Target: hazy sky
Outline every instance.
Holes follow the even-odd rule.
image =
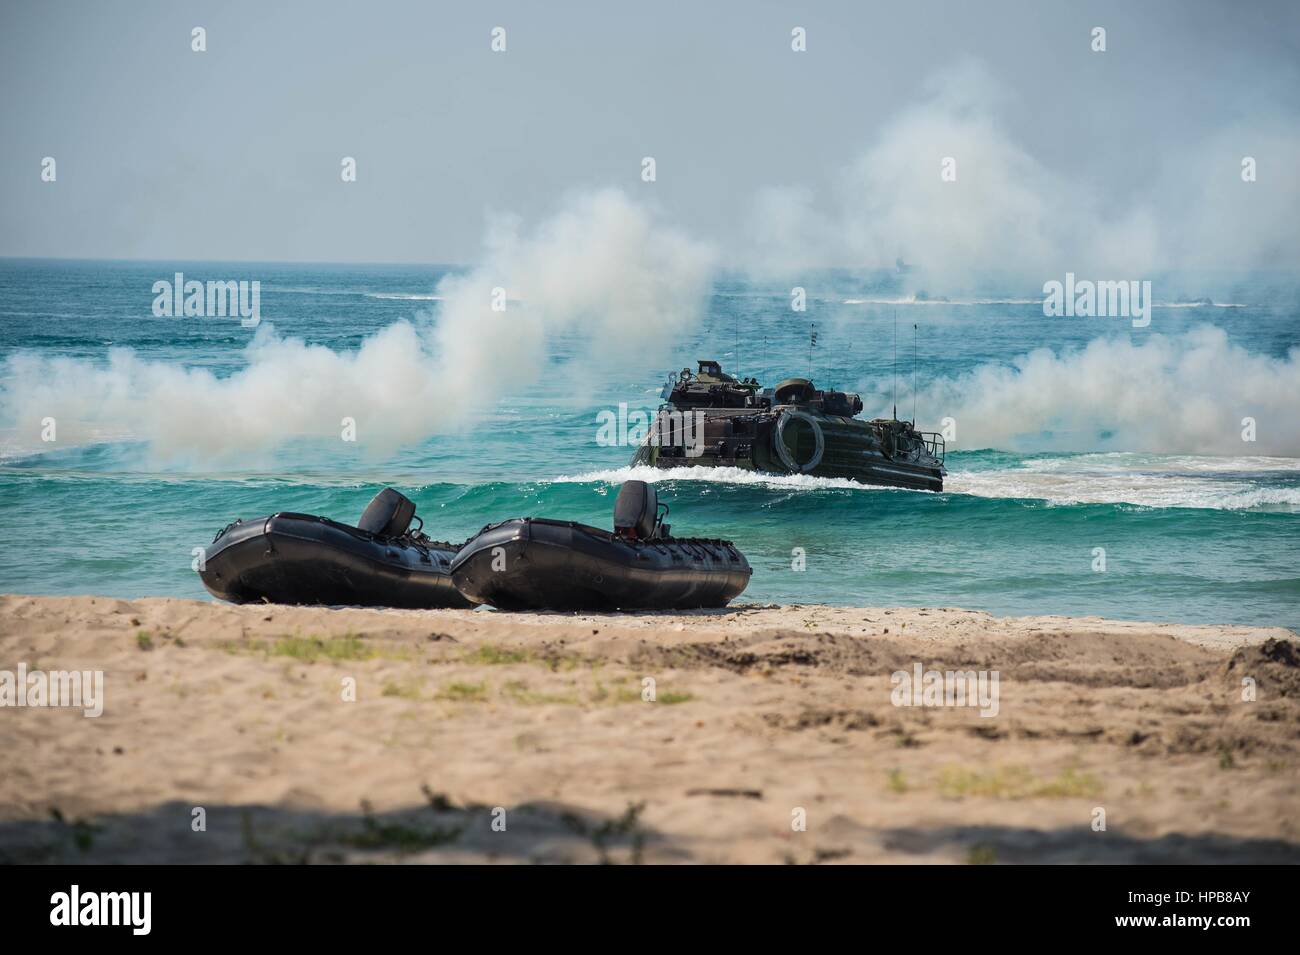
[[[836,262],[923,255],[928,241],[946,238],[950,256],[981,242],[987,216],[989,243],[1057,242],[1082,229],[1134,254],[1179,245],[1164,258],[1219,260],[1224,237],[1249,244],[1252,259],[1298,261],[1300,2],[754,2],[311,2],[0,1],[0,256],[387,262],[480,261],[487,214],[504,211],[533,224],[579,191],[612,186],[718,250],[722,261],[810,256]],[[886,171],[918,167],[930,183],[954,141],[972,156],[959,181],[994,183],[942,224],[943,209],[891,184]],[[1258,156],[1259,181],[1243,194],[1237,168],[1242,155]],[[357,158],[358,182],[340,181],[343,156]],[[641,182],[641,157],[656,157],[657,182]],[[194,26],[207,28],[207,53],[190,51]],[[57,183],[40,181],[44,156],[57,159]],[[790,50],[794,26],[807,29],[807,53]],[[506,28],[508,51],[492,53],[490,31]],[[1108,31],[1104,55],[1089,48],[1095,25]]]

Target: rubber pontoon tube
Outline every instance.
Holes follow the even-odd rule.
[[[773,432],[773,449],[783,464],[793,473],[808,473],[820,464],[825,448],[824,436],[818,420],[803,412],[786,409],[781,412]],[[805,421],[812,427],[815,439],[816,449],[810,460],[801,466],[797,463],[784,441],[784,431],[788,422],[796,418]]]

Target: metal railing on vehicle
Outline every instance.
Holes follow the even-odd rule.
[[[944,461],[946,449],[945,440],[941,433],[931,432],[917,432],[918,436],[929,452],[942,464]]]

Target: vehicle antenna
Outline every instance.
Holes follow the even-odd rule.
[[[897,422],[897,405],[896,401],[897,393],[897,316],[895,308],[894,315],[894,344],[893,367],[893,419]]]
[[[815,330],[815,321],[810,326],[808,377],[811,380],[812,357],[813,349],[817,340],[817,334]]]
[[[914,403],[912,421],[913,429],[915,429],[916,399],[917,389],[916,383],[917,379],[916,365],[917,359],[917,324],[914,322],[914,344],[913,367],[913,393]]]

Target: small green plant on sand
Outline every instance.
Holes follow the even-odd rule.
[[[515,680],[507,683],[503,688],[503,695],[512,702],[522,705],[577,705],[581,702],[575,693],[565,693],[561,694],[547,693],[531,689],[525,681]]]
[[[465,654],[462,658],[464,662],[469,663],[487,665],[504,665],[525,663],[530,661],[533,657],[527,651],[501,647],[491,644],[483,644]]]
[[[904,793],[909,789],[900,769],[895,768],[890,770],[888,774],[887,786],[891,792],[900,794]]]
[[[656,695],[656,702],[663,704],[670,705],[688,702],[694,698],[693,694],[687,691],[665,691]]]
[[[400,683],[393,681],[387,681],[382,688],[382,696],[419,701],[422,697],[422,687],[417,683]]]
[[[609,841],[628,836],[631,844],[630,863],[641,865],[646,835],[640,824],[640,816],[646,806],[645,802],[630,803],[621,816],[603,821],[597,826],[593,827],[576,814],[564,813],[560,820],[574,832],[590,839],[599,856],[599,862],[603,865],[613,864],[614,860],[609,853]]]
[[[991,865],[996,863],[996,852],[994,847],[986,844],[977,844],[970,848],[967,855],[967,863],[971,865]]]
[[[1227,744],[1221,742],[1218,747],[1218,765],[1221,770],[1232,770],[1235,766],[1235,759],[1231,750]]]
[[[320,659],[326,659],[334,661],[356,661],[369,659],[375,655],[373,649],[366,646],[360,638],[350,633],[341,637],[321,638],[296,636],[284,636],[270,646],[269,651],[272,656],[283,656],[310,662]]]
[[[325,660],[340,662],[348,662],[369,660],[379,655],[375,648],[367,645],[355,634],[346,634],[340,637],[316,637],[296,635],[285,635],[271,642],[256,640],[244,642],[231,641],[222,645],[223,649],[232,654],[259,653],[275,657],[285,657],[307,663]]]
[[[457,702],[484,702],[487,697],[487,687],[485,682],[476,683],[454,682],[443,687],[438,694],[439,699]]]
[[[1009,766],[976,771],[958,767],[948,767],[941,772],[938,784],[939,795],[949,798],[977,797],[1007,799],[1094,797],[1101,793],[1101,784],[1092,774],[1079,772],[1070,767],[1052,778],[1037,777],[1025,767]]]
[[[464,830],[464,826],[429,826],[399,821],[382,821],[376,817],[370,804],[363,801],[363,827],[361,831],[342,835],[340,841],[349,846],[361,849],[390,849],[400,852],[413,852],[442,845],[457,840]]]

